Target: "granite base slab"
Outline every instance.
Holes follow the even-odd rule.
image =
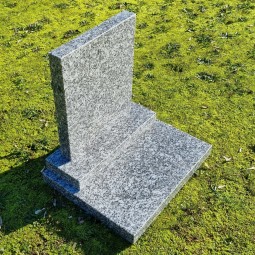
[[[43,170],[44,179],[54,188],[85,210],[88,214],[93,215],[128,241],[132,243],[136,242],[150,224],[187,181],[209,154],[211,149],[210,145],[171,126],[155,120],[148,129],[143,132],[137,139],[131,141],[125,148],[121,149],[119,154],[103,168],[90,172],[82,182],[82,188],[79,190],[60,175],[49,169]]]

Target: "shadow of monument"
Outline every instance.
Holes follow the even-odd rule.
[[[30,224],[38,222],[44,226],[49,232],[54,233],[65,239],[68,244],[68,242],[75,243],[83,250],[85,254],[107,254],[112,255],[117,254],[131,245],[105,227],[95,219],[87,215],[80,209],[46,184],[43,180],[41,171],[44,167],[46,157],[53,152],[52,150],[49,154],[29,161],[0,174],[0,214],[3,220],[3,224],[1,229],[4,234],[7,235]],[[4,157],[8,158],[10,155]]]

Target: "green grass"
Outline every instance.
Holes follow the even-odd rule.
[[[3,222],[0,232],[0,254],[183,254],[255,254],[255,113],[255,85],[254,81],[255,67],[255,1],[219,0],[206,1],[200,0],[107,1],[97,0],[26,1],[2,0],[0,4],[0,169],[0,215]],[[212,144],[213,148],[212,155],[164,210],[135,245],[130,245],[92,218],[87,217],[82,211],[50,188],[43,182],[40,171],[44,166],[44,158],[58,146],[57,126],[54,117],[54,105],[49,72],[48,52],[114,15],[124,9],[136,12],[137,20],[133,90],[133,100],[155,111],[159,119]]]

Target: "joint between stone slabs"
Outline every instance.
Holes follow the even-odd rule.
[[[103,162],[101,162],[90,171],[79,181],[79,188],[81,188],[80,182],[84,181],[96,171],[100,171],[101,170],[105,167],[111,164],[111,160],[113,164],[114,163],[114,159],[120,155],[121,151],[127,147],[130,143],[132,140],[132,138],[134,138],[140,134],[144,129],[149,129],[153,122],[156,121],[156,115],[153,111],[154,114],[140,126],[131,134],[118,146],[116,148],[107,158],[105,158]]]

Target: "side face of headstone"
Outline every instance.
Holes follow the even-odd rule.
[[[66,158],[74,160],[79,153],[80,144],[89,145],[102,126],[115,116],[129,107],[132,93],[132,81],[134,33],[135,27],[135,14],[130,12],[124,11],[68,43],[54,50],[50,54],[50,61],[52,80],[57,116],[59,135],[62,153]]]

